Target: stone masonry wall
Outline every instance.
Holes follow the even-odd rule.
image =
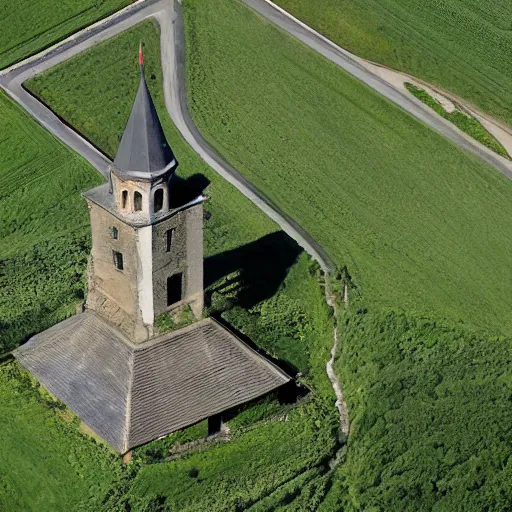
[[[132,339],[139,341],[148,337],[148,333],[143,325],[138,304],[137,282],[138,276],[138,261],[136,247],[136,229],[122,222],[102,208],[90,202],[89,207],[91,222],[92,241],[91,262],[89,266],[87,307],[96,311],[116,325]],[[113,250],[119,252],[123,255],[123,270],[118,270],[114,264]],[[115,226],[118,231],[118,239],[113,239],[112,230]]]
[[[201,316],[202,312],[203,278],[203,256],[202,205],[200,204],[182,211],[171,217],[153,226],[153,279],[154,309],[155,317],[165,311],[190,303],[196,316]],[[167,307],[167,278],[181,272],[183,276],[182,289],[182,301],[171,306]],[[169,229],[174,229],[170,253],[166,251],[166,234]],[[196,304],[197,300],[201,304]]]

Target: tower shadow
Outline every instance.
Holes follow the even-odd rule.
[[[170,208],[177,208],[186,204],[194,199],[203,193],[210,183],[210,180],[202,174],[198,173],[187,178],[183,178],[175,174],[172,179],[172,191],[170,195]]]
[[[255,241],[235,249],[206,258],[204,262],[204,274],[207,304],[209,305],[212,293],[225,291],[229,290],[231,295],[236,295],[236,301],[239,306],[248,309],[263,301],[272,297],[277,291],[284,280],[290,267],[294,264],[302,250],[297,243],[282,231],[266,235]]]
[[[259,303],[269,299],[277,293],[291,268],[303,250],[295,241],[281,230],[264,236],[246,245],[206,258],[204,264],[205,304],[211,314],[222,324],[248,345],[278,366],[289,375],[296,377],[300,370],[288,359],[273,357],[247,335],[239,331],[230,321],[225,319],[223,313],[233,308],[235,310],[239,308],[248,311]],[[293,403],[309,391],[293,380],[280,390],[278,399],[282,403]],[[219,303],[219,296],[226,298]],[[255,335],[258,328],[250,334]]]

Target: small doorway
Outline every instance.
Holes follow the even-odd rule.
[[[182,273],[179,273],[167,278],[167,306],[170,306],[175,303],[179,302],[182,298]]]
[[[208,436],[211,436],[217,434],[221,432],[222,424],[222,416],[221,414],[217,414],[212,416],[208,417]]]

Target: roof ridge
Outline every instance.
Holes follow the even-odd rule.
[[[144,123],[147,127],[148,117],[148,111],[151,107],[150,104],[152,101],[147,84],[145,78],[144,72],[142,69],[141,74],[141,80],[140,87],[143,87],[143,93],[148,97],[149,101],[145,101],[143,104],[143,108],[144,112],[143,111]],[[147,130],[144,131],[145,145],[145,150],[146,154],[149,154],[149,135]]]
[[[203,325],[210,323],[210,317],[206,317],[183,327],[179,328],[149,339],[141,343],[135,344],[131,343],[134,347],[135,351],[140,351],[151,347],[165,341],[169,341],[175,338],[179,337],[179,335],[185,334],[192,330],[194,330]]]
[[[293,380],[285,371],[280,368],[266,356],[261,354],[256,350],[251,347],[231,330],[212,317],[208,317],[215,326],[220,328],[236,339],[240,343],[242,348],[249,354],[252,359],[256,361],[261,365],[268,367],[274,371],[278,375],[285,378],[288,381]]]
[[[123,452],[129,451],[130,447],[131,419],[132,413],[132,397],[134,377],[135,367],[135,350],[131,350],[129,364],[130,375],[128,380],[126,405],[125,416],[124,432],[123,439]]]

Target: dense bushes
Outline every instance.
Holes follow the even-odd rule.
[[[213,293],[212,300],[212,308],[219,307],[222,317],[264,349],[268,354],[289,364],[297,371],[301,372],[309,383],[321,394],[330,398],[334,396],[325,369],[325,365],[329,358],[329,352],[333,342],[333,324],[332,313],[326,304],[322,289],[319,283],[320,273],[316,265],[312,263],[307,255],[301,253],[295,265],[291,267],[278,292],[265,301],[256,304],[248,309],[239,304],[238,295],[241,291],[240,286],[233,285]]]
[[[39,244],[25,253],[17,254],[10,259],[0,260],[0,353],[13,349],[30,336],[47,328],[73,313],[78,302],[84,298],[85,290],[85,272],[90,246],[88,236],[70,235]]]
[[[312,469],[317,468],[309,477],[317,477],[325,471],[327,461],[334,452],[337,426],[336,415],[332,413],[332,408],[315,399],[291,411],[287,421],[267,422],[245,432],[235,435],[229,443],[217,444],[206,450],[166,464],[154,464],[141,468],[131,488],[126,494],[125,499],[108,510],[123,510],[125,500],[132,505],[140,500],[161,496],[165,497],[168,510],[185,512],[245,510],[289,481]],[[273,510],[273,507],[260,507],[259,510]]]
[[[426,319],[393,312],[382,313],[361,311],[347,315],[338,369],[345,386],[345,396],[349,406],[352,424],[346,463],[339,467],[339,476],[350,491],[345,510],[373,509],[386,510],[508,510],[512,505],[512,461],[510,457],[512,412],[510,405],[512,398],[512,339],[495,337]]]
[[[80,197],[80,192],[102,182],[102,178],[81,158],[56,140],[4,94],[0,94],[0,223],[0,353],[12,349],[32,334],[41,331],[73,312],[75,305],[84,295],[84,274],[89,246],[87,210],[85,201]]]

